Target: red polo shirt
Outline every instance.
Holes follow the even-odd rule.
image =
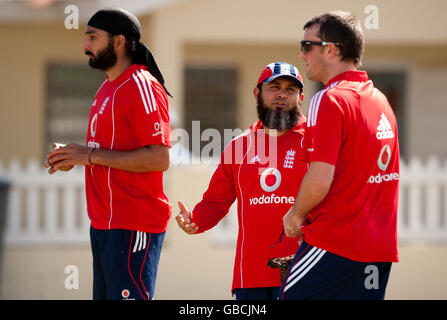
[[[335,166],[334,178],[327,196],[308,215],[310,224],[302,228],[305,242],[352,260],[365,262],[398,261],[397,236],[397,222],[399,175],[399,150],[397,126],[394,114],[385,96],[375,87],[364,71],[348,71],[337,76],[330,81],[323,90],[314,95],[310,103],[305,140],[307,160],[325,162]]]
[[[158,81],[148,72],[145,66],[139,65],[132,65],[113,81],[106,79],[98,91],[92,104],[87,137],[87,146],[119,151],[132,150],[145,146],[161,144],[171,147],[167,96],[165,91]],[[86,184],[87,209],[93,227],[97,229],[124,229],[158,233],[165,231],[171,214],[171,207],[166,196],[163,191],[163,172],[154,172],[136,173],[98,165],[91,167],[87,166],[85,172]]]

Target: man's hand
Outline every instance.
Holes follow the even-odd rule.
[[[45,163],[45,167],[50,169],[48,171],[50,175],[58,170],[67,171],[71,170],[75,165],[88,165],[88,154],[89,148],[73,143],[66,146],[66,145],[55,143],[53,145],[53,150],[47,154],[47,157]]]
[[[292,237],[303,236],[303,234],[300,229],[301,225],[303,224],[305,220],[304,218],[300,218],[293,210],[293,205],[290,210],[288,212],[283,218],[283,220],[284,232],[287,237]]]
[[[191,212],[186,206],[181,200],[177,202],[180,210],[180,213],[176,216],[176,220],[180,228],[184,231],[189,234],[193,234],[197,233],[198,229],[198,226],[194,225],[196,224],[191,221]]]

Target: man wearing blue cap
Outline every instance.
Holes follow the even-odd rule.
[[[176,218],[178,225],[188,234],[200,233],[212,228],[227,214],[232,203],[237,199],[239,229],[233,276],[232,292],[238,300],[271,300],[276,298],[280,285],[280,271],[267,266],[268,258],[288,256],[294,254],[298,247],[298,239],[285,239],[278,242],[278,238],[282,232],[282,219],[291,206],[307,167],[303,157],[302,141],[304,134],[305,118],[301,115],[300,107],[304,96],[302,78],[296,67],[284,62],[275,62],[266,66],[262,72],[254,89],[254,96],[256,101],[259,120],[252,125],[250,129],[230,142],[222,154],[221,161],[210,182],[208,189],[204,194],[201,202],[191,211],[179,200],[180,213]]]

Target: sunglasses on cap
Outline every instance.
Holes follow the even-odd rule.
[[[301,49],[300,47],[301,52],[306,53],[310,51],[312,47],[312,45],[316,45],[323,46],[330,44],[334,44],[338,46],[340,46],[340,43],[336,42],[318,41],[314,41],[302,40],[301,43]]]

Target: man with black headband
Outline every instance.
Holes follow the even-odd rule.
[[[275,62],[266,66],[260,76],[254,91],[259,120],[252,125],[249,130],[229,143],[222,154],[221,162],[213,176],[201,202],[191,211],[179,200],[180,213],[176,218],[178,224],[188,234],[200,233],[212,228],[225,216],[234,201],[238,199],[238,214],[239,230],[234,268],[232,290],[238,300],[271,300],[277,297],[280,285],[280,270],[267,267],[268,258],[289,256],[295,253],[298,247],[298,240],[287,238],[277,241],[282,232],[282,218],[292,205],[302,179],[307,169],[307,165],[304,161],[304,151],[301,144],[304,136],[305,119],[299,110],[303,99],[303,82],[297,68],[285,62]]]
[[[140,42],[141,28],[137,18],[128,11],[118,8],[102,9],[94,14],[88,23],[83,49],[89,60],[89,66],[105,71],[107,77],[96,94],[91,107],[86,146],[71,144],[64,146],[57,143],[47,157],[46,166],[51,174],[59,170],[68,171],[75,165],[85,165],[87,208],[91,223],[90,235],[93,258],[93,299],[138,299],[149,300],[153,298],[160,253],[172,207],[163,191],[163,172],[169,168],[170,128],[168,109],[168,100],[163,77],[149,49]]]

